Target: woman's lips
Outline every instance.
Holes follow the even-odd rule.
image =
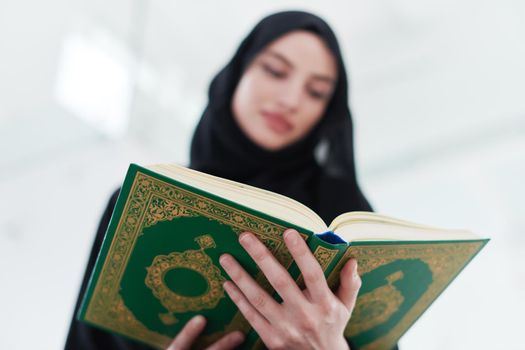
[[[263,111],[261,113],[264,118],[266,123],[268,127],[277,133],[282,134],[289,132],[293,128],[292,124],[287,121],[281,114],[274,113]]]

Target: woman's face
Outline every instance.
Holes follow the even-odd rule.
[[[234,117],[242,131],[255,143],[264,149],[273,151],[281,149],[299,140],[308,134],[320,120],[331,98],[337,78],[337,68],[336,61],[331,52],[319,36],[303,30],[288,33],[274,41],[258,54],[244,72],[235,90],[232,101],[232,109]]]

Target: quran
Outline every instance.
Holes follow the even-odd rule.
[[[222,284],[228,277],[217,260],[226,252],[234,256],[262,287],[278,299],[265,277],[238,242],[238,236],[245,231],[251,231],[264,243],[300,286],[304,287],[300,273],[285,245],[282,235],[286,228],[293,228],[300,232],[321,266],[332,290],[338,287],[341,268],[351,258],[357,258],[362,284],[351,319],[343,334],[361,350],[389,350],[482,248],[489,240],[468,231],[434,228],[368,212],[351,212],[340,215],[327,226],[316,213],[298,202],[281,195],[172,164],[142,166],[131,164],[126,176],[78,315],[78,319],[100,328],[164,350],[190,318],[200,313],[208,320],[206,328],[197,341],[196,348],[206,347],[229,331],[240,330],[247,334],[242,349],[263,349],[264,345],[223,289]]]

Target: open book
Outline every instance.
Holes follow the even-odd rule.
[[[261,272],[238,242],[238,235],[245,231],[253,232],[270,250],[301,286],[303,282],[298,269],[286,248],[282,236],[285,228],[295,228],[301,233],[323,269],[331,288],[337,288],[341,269],[350,258],[357,258],[362,285],[353,314],[344,334],[361,350],[390,349],[488,241],[468,231],[439,229],[366,212],[353,212],[340,215],[328,225],[312,210],[288,197],[172,164],[162,164],[143,167],[132,164],[128,171],[78,316],[80,320],[158,348],[165,348],[188,320],[196,314],[201,314],[208,319],[207,327],[198,344],[203,347],[233,330],[241,330],[248,335],[242,348],[251,349],[264,348],[264,345],[223,290],[222,285],[227,277],[217,260],[225,252],[231,253],[263,287],[278,298]]]

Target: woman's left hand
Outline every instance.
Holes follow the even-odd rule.
[[[287,229],[283,236],[288,249],[301,271],[307,288],[301,290],[286,270],[263,244],[252,233],[246,232],[239,237],[240,243],[252,258],[281,297],[283,301],[280,305],[248,274],[232,256],[225,254],[221,256],[220,263],[232,280],[224,283],[225,290],[247,320],[256,331],[269,349],[349,349],[348,345],[342,334],[350,318],[361,283],[358,273],[356,260],[350,260],[341,271],[341,284],[337,292],[333,293],[328,286],[321,267],[298,232],[292,229]]]

